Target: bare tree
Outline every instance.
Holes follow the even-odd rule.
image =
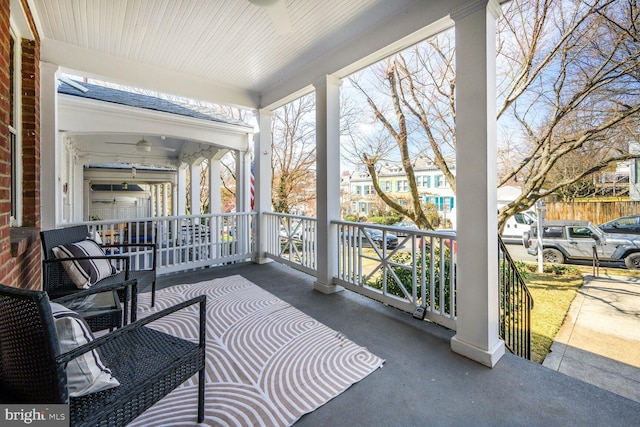
[[[516,181],[522,184],[522,196],[498,212],[500,228],[511,215],[530,207],[538,200],[580,182],[592,174],[610,167],[614,163],[635,157],[627,148],[634,135],[628,129],[637,129],[640,105],[639,23],[640,7],[636,0],[593,0],[588,2],[577,0],[514,0],[505,5],[504,14],[498,25],[498,119],[504,135],[508,135],[507,143],[501,146],[500,155],[510,154],[502,163],[510,165],[500,174],[499,185]],[[440,169],[455,191],[455,179],[451,154],[455,152],[455,90],[453,30],[449,30],[391,58],[376,67],[376,82],[368,84],[371,72],[362,73],[351,79],[353,86],[363,94],[376,119],[397,146],[395,153],[388,151],[389,145],[379,144],[378,151],[372,151],[370,144],[359,150],[380,197],[394,209],[425,227],[411,160],[413,154],[427,155]],[[382,158],[395,156],[402,164],[409,183],[413,202],[409,207],[396,205],[377,185],[376,165]],[[381,96],[380,87],[384,87],[385,98]]]
[[[316,162],[315,137],[315,97],[311,95],[306,95],[274,111],[272,125],[272,203],[275,212],[291,213],[294,208],[315,209],[310,203],[315,202],[315,166]]]
[[[499,120],[507,121],[524,136],[525,155],[518,160],[513,170],[503,176],[501,184],[523,173],[522,196],[499,211],[499,224],[504,223],[508,217],[533,205],[537,200],[576,185],[594,173],[610,168],[612,164],[635,157],[627,148],[632,136],[627,129],[630,123],[637,123],[640,106],[639,55],[638,32],[640,7],[635,0],[581,1],[530,1],[514,0],[507,8],[501,23],[504,30],[500,35],[502,39],[509,37],[511,43],[500,43],[506,49],[500,52],[512,78],[504,80],[501,102],[497,115]]]
[[[375,67],[373,76],[366,72],[350,77],[350,83],[364,96],[378,123],[382,125],[384,132],[352,139],[355,145],[351,152],[358,152],[371,177],[377,194],[395,211],[409,218],[422,228],[432,229],[433,225],[429,218],[426,204],[422,203],[415,177],[414,164],[417,157],[425,157],[438,167],[455,192],[455,177],[452,171],[453,167],[450,160],[455,152],[455,110],[454,93],[455,89],[453,35],[452,31],[447,31],[402,53],[398,54]],[[398,203],[393,195],[385,192],[380,186],[379,175],[380,163],[392,160],[401,163],[409,185],[410,203]]]

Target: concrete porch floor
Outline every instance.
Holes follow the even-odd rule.
[[[349,291],[326,295],[313,290],[313,277],[276,263],[262,265],[244,263],[158,277],[158,288],[239,274],[331,328],[344,333],[348,338],[386,360],[384,366],[315,411],[302,417],[294,426],[433,426],[627,426],[640,424],[640,404],[587,383],[507,353],[492,370],[451,351],[449,341],[453,332],[437,325],[415,320],[410,315]]]

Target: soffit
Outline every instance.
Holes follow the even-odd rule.
[[[247,0],[192,0],[186,1],[164,0],[28,0],[41,35],[43,60],[92,75],[105,77],[117,82],[127,82],[165,92],[253,107],[262,106],[289,91],[302,90],[320,77],[334,72],[446,16],[452,8],[468,2],[461,0],[284,0],[292,28],[291,33],[279,34],[266,9],[254,5]]]

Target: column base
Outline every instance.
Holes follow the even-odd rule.
[[[498,341],[494,348],[488,351],[477,347],[469,343],[461,341],[456,334],[451,340],[451,349],[455,352],[475,361],[488,367],[493,368],[504,354],[505,352],[505,347],[503,339]]]
[[[259,257],[254,257],[253,259],[252,257],[252,262],[256,263],[257,264],[265,264],[273,262],[273,260],[269,258]]]
[[[316,280],[313,285],[314,289],[315,290],[320,292],[324,294],[330,294],[342,291],[345,289],[342,286],[331,284],[322,283]]]

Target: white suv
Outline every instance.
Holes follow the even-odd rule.
[[[542,225],[543,229],[542,242],[543,247],[542,252],[544,262],[553,263],[561,263],[572,260],[592,260],[595,253],[600,261],[614,262],[623,261],[628,269],[640,269],[640,236],[636,235],[610,234],[605,233],[590,221],[562,220],[546,221]],[[536,256],[538,252],[538,226],[535,224],[530,226],[530,231],[525,234],[523,241],[528,253]]]

